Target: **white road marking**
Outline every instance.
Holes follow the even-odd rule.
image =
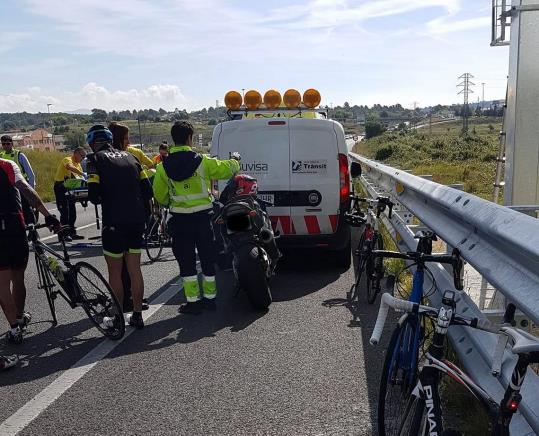
[[[76,230],[80,230],[88,228],[96,225],[96,223],[95,222],[79,227],[77,227]],[[57,235],[51,235],[53,236],[43,237],[45,238],[40,238],[41,241],[46,241],[57,237]]]
[[[123,338],[117,341],[105,340],[98,345],[83,357],[69,369],[64,372],[56,379],[16,412],[4,421],[0,426],[0,435],[5,436],[12,436],[16,435],[26,427],[90,370],[128,337],[133,333],[134,329],[128,328]],[[173,297],[178,293],[178,284],[172,284],[167,290],[162,293],[151,303],[149,308],[143,312],[145,321],[152,317],[155,313]]]

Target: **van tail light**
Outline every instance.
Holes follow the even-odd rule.
[[[344,154],[338,154],[339,164],[340,186],[340,202],[344,203],[349,200],[350,188],[350,178],[348,160],[347,156]]]

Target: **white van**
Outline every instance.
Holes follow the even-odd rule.
[[[245,117],[217,124],[213,132],[211,154],[225,160],[236,150],[242,155],[241,168],[243,172],[257,178],[259,187],[259,197],[271,205],[267,209],[274,228],[280,232],[279,245],[284,248],[318,248],[334,252],[332,257],[339,266],[348,267],[351,261],[350,238],[350,228],[344,221],[344,212],[348,210],[350,185],[347,151],[343,127],[337,122],[323,118],[297,118],[285,117]],[[225,182],[220,182],[219,190],[223,190]]]

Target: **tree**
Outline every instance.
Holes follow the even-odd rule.
[[[185,120],[189,119],[189,115],[186,110],[181,110],[176,109],[176,110],[172,116],[172,119],[175,120]]]
[[[104,110],[95,108],[90,111],[92,112],[91,119],[92,122],[103,122],[107,120],[107,116],[108,116],[107,112]]]
[[[367,139],[377,136],[381,135],[385,130],[385,129],[381,123],[377,121],[373,120],[370,120],[365,123],[365,135]]]
[[[16,123],[12,121],[5,121],[3,124],[3,130],[6,131],[11,131],[16,129],[17,127]]]
[[[77,131],[70,131],[65,134],[65,142],[69,150],[70,149],[74,149],[78,147],[84,146],[86,142],[86,138],[83,132],[79,130],[75,130]]]
[[[213,119],[211,119],[208,121],[208,125],[217,125],[217,120]]]

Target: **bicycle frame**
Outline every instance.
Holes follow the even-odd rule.
[[[399,320],[400,326],[404,325],[404,330],[402,331],[403,339],[397,342],[397,347],[393,350],[392,359],[392,364],[389,370],[391,374],[394,369],[393,365],[398,362],[399,368],[407,371],[408,384],[413,383],[415,375],[418,355],[423,335],[423,331],[419,317],[414,314],[407,314]],[[423,297],[424,276],[425,264],[420,262],[417,266],[416,270],[413,275],[412,291],[408,301],[421,304]]]
[[[435,345],[438,356],[436,357],[430,351],[426,354],[417,384],[411,395],[421,399],[425,404],[429,434],[442,434],[443,428],[441,402],[438,390],[441,372],[466,388],[468,392],[484,405],[490,417],[493,426],[491,434],[495,436],[509,436],[509,429],[511,420],[518,407],[520,400],[520,392],[529,363],[528,355],[519,355],[517,363],[513,370],[511,381],[508,385],[503,398],[499,403],[477,384],[465,373],[461,369],[451,362],[442,358],[443,349],[439,345]],[[439,337],[437,342],[443,343],[445,332],[442,337]]]
[[[530,363],[539,361],[539,352],[533,350],[520,353],[509,383],[502,399],[499,403],[465,373],[453,363],[444,359],[444,346],[448,330],[451,325],[461,325],[509,336],[504,330],[505,326],[510,325],[514,319],[515,306],[510,304],[506,310],[504,317],[504,323],[499,331],[488,324],[481,324],[477,318],[473,319],[463,318],[455,313],[455,293],[451,291],[446,291],[442,300],[442,306],[438,310],[423,306],[420,310],[411,311],[419,317],[436,317],[436,326],[432,341],[425,356],[422,368],[416,385],[410,396],[406,410],[401,419],[400,430],[411,419],[411,430],[419,430],[423,422],[425,426],[421,434],[440,435],[443,431],[442,410],[438,387],[440,379],[443,373],[467,389],[470,394],[485,407],[491,420],[492,427],[491,436],[509,436],[509,429],[512,417],[517,410],[521,399],[520,391],[524,381],[527,369]],[[502,352],[499,356],[500,361],[507,341],[500,337],[498,343]],[[419,408],[410,413],[413,404],[419,405]]]
[[[46,252],[62,262],[70,274],[72,266],[65,242],[61,239],[63,255],[54,250],[47,245],[40,241],[36,228],[29,231],[32,246],[35,253],[39,280],[41,288],[54,287],[53,278],[61,288],[54,294],[58,294],[73,308],[77,306],[76,288],[71,285],[70,277],[66,277],[66,283],[62,285],[56,278],[48,264]],[[55,319],[55,314],[52,315]]]

